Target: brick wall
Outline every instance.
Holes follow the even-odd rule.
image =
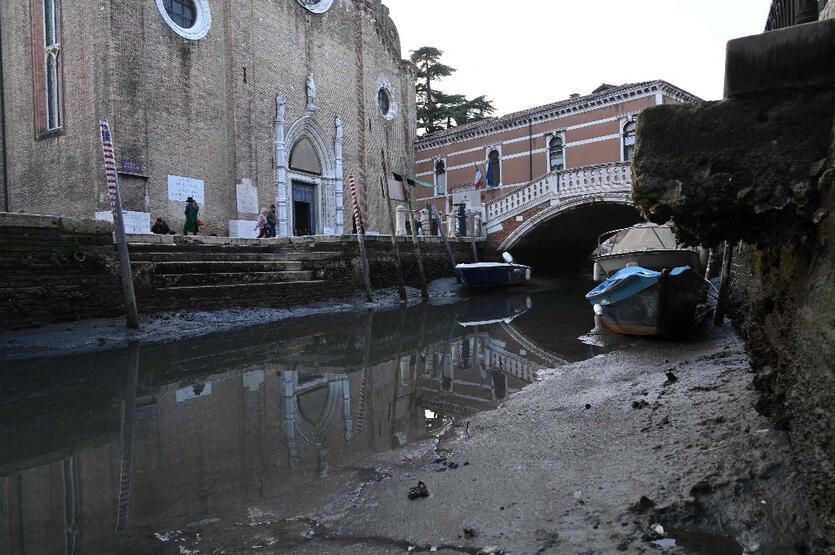
[[[112,225],[105,222],[85,221],[66,218],[0,213],[0,323],[0,330],[23,328],[51,323],[119,314],[122,310],[122,292],[112,244]]]

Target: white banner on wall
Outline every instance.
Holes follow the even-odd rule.
[[[126,234],[150,234],[150,213],[144,212],[123,211],[123,217]],[[112,211],[101,211],[95,213],[95,219],[105,221],[113,222],[113,215]]]
[[[188,197],[192,197],[199,204],[204,204],[204,181],[202,180],[182,176],[168,175],[168,194],[169,200],[185,202]]]
[[[259,212],[258,201],[257,188],[253,185],[251,180],[246,178],[236,185],[237,201],[237,208],[239,213],[244,214],[256,214]]]

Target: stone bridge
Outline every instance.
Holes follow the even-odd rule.
[[[493,200],[486,205],[486,229],[488,245],[493,249],[512,252],[519,261],[530,263],[538,268],[557,269],[572,269],[581,265],[595,247],[599,235],[608,230],[630,226],[642,220],[631,199],[632,177],[630,162],[622,162],[574,168],[550,173],[508,194]]]

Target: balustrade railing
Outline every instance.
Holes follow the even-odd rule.
[[[486,205],[487,222],[491,224],[512,217],[552,199],[558,199],[592,193],[630,189],[632,180],[630,162],[605,164],[581,167],[550,173],[513,192],[493,200]]]

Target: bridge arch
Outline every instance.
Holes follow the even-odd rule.
[[[521,224],[499,244],[499,252],[510,251],[520,263],[529,263],[539,270],[550,271],[560,271],[591,270],[585,267],[589,256],[596,247],[598,236],[608,230],[631,226],[644,220],[632,202],[629,193],[610,192],[564,199],[542,210]]]

